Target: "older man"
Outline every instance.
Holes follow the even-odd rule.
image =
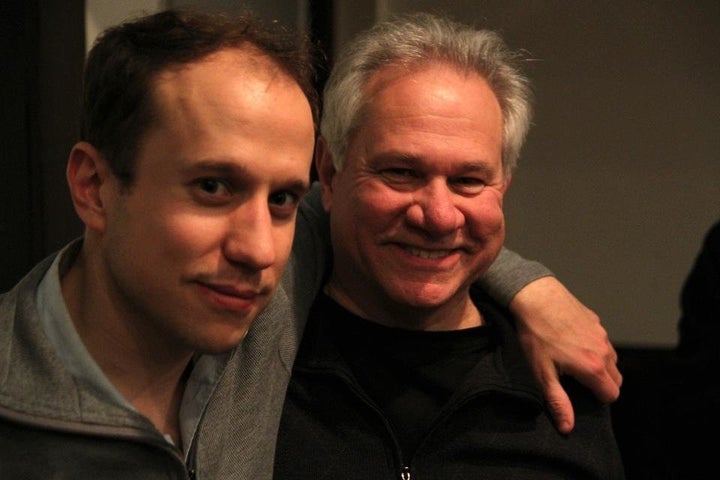
[[[377,25],[349,45],[333,69],[325,93],[325,108],[316,156],[324,206],[329,213],[335,264],[323,291],[312,308],[287,395],[277,446],[275,479],[500,478],[504,479],[571,478],[620,479],[624,476],[607,409],[579,385],[567,384],[577,411],[575,430],[567,436],[557,431],[522,353],[507,311],[472,286],[501,251],[505,235],[502,203],[530,121],[529,84],[516,66],[515,57],[496,34],[427,15],[417,15]]]

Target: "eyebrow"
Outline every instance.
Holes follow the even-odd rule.
[[[227,175],[248,174],[249,170],[245,167],[229,160],[217,159],[205,159],[185,165],[181,167],[182,173],[190,173],[207,171],[211,171]]]
[[[229,177],[234,179],[255,178],[252,168],[239,164],[234,161],[221,159],[204,159],[197,162],[181,167],[182,174],[192,175],[209,172],[222,176]],[[288,182],[284,179],[278,179],[278,185],[275,189],[285,189],[294,191],[302,195],[309,190],[310,184],[308,179],[294,179]]]

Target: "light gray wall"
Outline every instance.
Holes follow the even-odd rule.
[[[675,344],[679,292],[707,230],[720,216],[720,58],[717,51],[720,34],[720,2],[709,0],[688,2],[650,1],[470,1],[386,0],[375,9],[388,13],[423,10],[445,12],[457,18],[501,31],[511,47],[527,49],[534,60],[527,69],[536,89],[536,120],[506,200],[509,246],[528,257],[538,259],[550,267],[584,302],[599,313],[612,339],[618,344],[669,345]]]

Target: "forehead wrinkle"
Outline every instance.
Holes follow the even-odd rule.
[[[466,123],[473,129],[473,118],[455,115],[453,105],[463,111],[464,100],[461,94],[451,85],[440,85],[436,83],[422,90],[421,112],[417,110],[418,104],[417,99],[406,95],[402,92],[394,97],[392,102],[383,101],[383,95],[397,83],[403,81],[420,84],[414,73],[435,71],[440,75],[448,72],[461,78],[463,82],[481,82],[492,94],[492,104],[485,104],[486,109],[499,110],[502,122],[503,113],[495,93],[485,78],[473,71],[469,71],[444,62],[429,62],[411,66],[410,70],[401,65],[390,65],[382,68],[374,73],[363,86],[363,102],[354,129],[364,125],[375,119],[388,119],[394,121],[390,125],[403,129],[402,119],[411,122],[415,119],[422,121],[434,118],[453,120],[454,124],[441,123],[433,125],[433,128],[456,137],[465,136],[457,131],[458,123]],[[411,114],[406,112],[409,106]]]

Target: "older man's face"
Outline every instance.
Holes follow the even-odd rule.
[[[445,64],[437,63],[410,70],[387,66],[375,74],[366,87],[367,100],[361,124],[351,138],[344,169],[324,179],[324,204],[330,211],[335,264],[330,286],[343,303],[369,319],[410,328],[428,328],[415,322],[425,314],[447,313],[449,323],[468,302],[468,287],[490,266],[502,246],[505,234],[502,201],[509,179],[503,177],[502,160],[502,114],[496,97],[484,79],[474,73],[461,72]],[[457,328],[456,324],[434,324],[432,329]]]

